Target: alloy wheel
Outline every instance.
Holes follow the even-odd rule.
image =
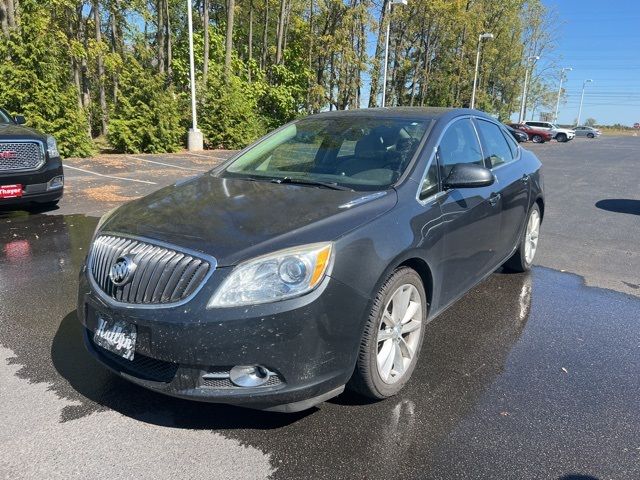
[[[534,209],[530,215],[525,236],[525,259],[528,264],[532,263],[534,257],[537,249],[538,240],[539,236],[540,220],[539,212]]]
[[[402,378],[413,360],[420,342],[422,325],[423,308],[420,295],[416,287],[411,284],[403,284],[395,290],[384,309],[377,336],[377,364],[378,372],[382,381],[388,384],[394,383]]]

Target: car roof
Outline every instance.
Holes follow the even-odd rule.
[[[425,120],[431,120],[448,118],[452,118],[462,115],[472,115],[497,121],[485,113],[478,110],[462,108],[424,107],[379,107],[377,108],[366,108],[346,110],[339,110],[324,112],[314,115],[317,118],[329,118],[354,117],[403,118]]]

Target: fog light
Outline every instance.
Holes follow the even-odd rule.
[[[64,184],[64,177],[62,176],[57,176],[53,178],[47,183],[47,190],[52,190],[62,188]]]
[[[259,366],[236,366],[231,369],[229,376],[231,382],[240,387],[257,387],[265,384],[269,379],[270,374],[266,368]]]

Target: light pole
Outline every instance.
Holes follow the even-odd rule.
[[[481,44],[483,39],[490,40],[494,38],[494,35],[491,33],[481,33],[478,38],[478,43],[476,59],[475,68],[471,101],[470,107],[471,109],[475,108],[475,102],[477,82],[481,49]]]
[[[192,128],[189,129],[188,136],[188,151],[196,151],[203,150],[203,136],[201,131],[197,127],[196,102],[195,73],[194,61],[193,40],[192,4],[192,0],[187,0],[188,14],[188,26],[189,48],[190,74],[191,103],[192,115]]]
[[[388,0],[387,5],[387,18],[388,18],[386,30],[386,34],[385,49],[383,71],[382,101],[381,106],[384,107],[386,100],[387,69],[390,32],[390,25],[391,19],[390,17],[392,5],[398,4],[399,5],[407,5],[408,0]]]
[[[581,116],[582,112],[583,102],[586,84],[594,81],[592,79],[588,79],[583,82],[582,92],[577,120],[577,125],[575,126],[580,126]]]
[[[523,89],[522,100],[520,114],[518,123],[522,123],[524,121],[525,111],[527,92],[529,72],[529,64],[533,61],[541,59],[539,56],[531,56],[526,59],[525,68],[525,77]]]
[[[555,112],[554,119],[554,123],[557,123],[558,119],[559,104],[562,90],[562,86],[565,74],[563,73],[566,71],[572,71],[572,67],[566,67],[561,69],[560,77],[560,81]]]

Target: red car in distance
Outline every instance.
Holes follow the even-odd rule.
[[[551,131],[544,130],[531,127],[525,124],[519,124],[515,123],[509,125],[513,128],[525,132],[528,136],[531,141],[535,143],[543,143],[549,141],[553,138]]]

